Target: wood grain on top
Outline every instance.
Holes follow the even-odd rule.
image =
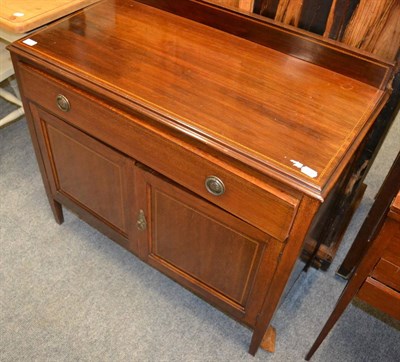
[[[175,127],[263,172],[311,189],[320,194],[340,167],[340,162],[354,145],[359,135],[371,125],[371,115],[384,95],[384,91],[345,76],[215,29],[136,2],[117,1],[104,1],[67,21],[56,24],[30,37],[38,43],[31,47],[20,41],[18,45],[25,51],[48,59],[66,70],[100,85],[169,118]]]
[[[0,0],[0,27],[13,33],[25,33],[71,13],[89,5],[99,1],[100,0],[17,0]]]

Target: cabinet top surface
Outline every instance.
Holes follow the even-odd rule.
[[[37,44],[30,46],[20,41],[16,46],[28,54],[41,58],[48,62],[154,111],[168,119],[169,124],[183,132],[265,172],[272,171],[291,181],[301,183],[317,191],[323,189],[351,148],[358,136],[370,122],[371,115],[385,92],[372,86],[260,45],[178,16],[132,1],[103,1],[72,17],[30,36]]]

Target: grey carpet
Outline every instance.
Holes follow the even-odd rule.
[[[301,272],[302,263],[298,263],[293,284],[272,322],[277,329],[276,353],[270,354],[260,349],[254,358],[247,353],[251,332],[136,258],[67,211],[64,224],[60,226],[55,223],[48,205],[24,119],[0,129],[0,223],[1,230],[0,361],[286,361],[301,361],[329,315],[344,285],[344,281],[334,275],[372,203],[375,194],[399,148],[400,121],[398,117],[367,179],[368,188],[361,205],[351,223],[335,261],[327,273],[312,269],[306,274]],[[394,326],[372,316],[354,305],[350,305],[342,318],[314,356],[313,361],[400,361],[400,335]],[[11,106],[0,100],[1,114],[5,113]]]

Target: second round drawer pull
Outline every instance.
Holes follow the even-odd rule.
[[[60,94],[56,96],[56,103],[58,107],[58,108],[64,112],[68,112],[71,108],[69,101],[64,95]]]
[[[222,180],[219,178],[215,176],[208,176],[205,181],[205,186],[208,192],[215,196],[219,196],[225,193],[225,186]]]

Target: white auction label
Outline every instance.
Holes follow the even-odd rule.
[[[29,46],[33,46],[37,44],[37,42],[29,38],[27,39],[26,39],[22,42],[25,44]]]

